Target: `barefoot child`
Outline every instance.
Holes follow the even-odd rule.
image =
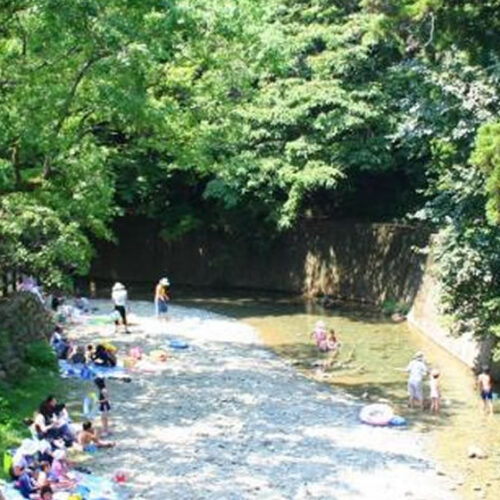
[[[111,409],[111,406],[108,399],[108,395],[106,386],[104,378],[100,377],[96,377],[94,380],[95,385],[99,388],[98,402],[99,406],[99,410],[101,414],[101,421],[103,429],[102,435],[104,436],[109,433],[109,413]]]
[[[88,451],[91,446],[94,445],[98,448],[107,448],[112,447],[116,444],[113,442],[101,441],[98,436],[95,430],[94,430],[90,421],[83,422],[82,431],[78,435],[77,439],[79,443],[84,451]]]
[[[311,334],[311,336],[314,340],[317,347],[320,352],[327,352],[327,339],[326,326],[323,321],[317,321],[314,330]]]
[[[483,410],[485,414],[493,415],[493,402],[492,404],[493,394],[492,381],[490,373],[488,366],[483,366],[480,374],[477,379],[477,384],[483,404]]]
[[[432,369],[430,376],[430,392],[431,404],[430,411],[435,414],[439,413],[440,401],[440,395],[439,380],[440,372],[436,369]]]
[[[326,346],[328,351],[336,351],[338,350],[340,346],[340,342],[334,330],[335,329],[329,329],[329,334],[326,340]]]
[[[49,479],[52,482],[56,484],[59,489],[72,489],[76,484],[75,480],[68,475],[69,471],[65,450],[59,449],[54,452],[54,458],[50,468]]]

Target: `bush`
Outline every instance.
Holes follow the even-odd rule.
[[[400,314],[404,316],[408,314],[410,308],[409,305],[403,302],[397,302],[394,300],[390,299],[384,301],[381,306],[382,313],[387,316],[390,316],[394,314]]]
[[[57,364],[55,355],[49,344],[45,341],[40,340],[28,344],[24,353],[25,362],[30,366],[38,369],[41,368],[49,369],[51,371],[57,371]]]

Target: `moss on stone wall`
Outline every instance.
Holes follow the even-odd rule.
[[[24,365],[27,347],[37,341],[46,340],[50,337],[54,327],[52,319],[36,296],[30,293],[25,292],[16,294],[10,298],[0,301],[0,380],[9,379],[16,376]]]

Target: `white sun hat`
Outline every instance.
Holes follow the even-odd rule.
[[[118,282],[116,282],[113,286],[112,290],[115,291],[121,290],[125,289],[125,287],[122,283]]]
[[[20,447],[20,452],[25,456],[30,456],[35,455],[38,451],[39,446],[37,441],[32,439],[24,439]]]
[[[160,279],[160,284],[164,286],[169,286],[170,284],[169,280],[167,280],[169,279],[165,277]]]
[[[54,459],[60,461],[60,460],[64,460],[66,458],[66,454],[65,450],[61,449],[57,449],[53,454]]]

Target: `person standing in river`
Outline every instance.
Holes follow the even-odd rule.
[[[427,367],[424,360],[424,356],[422,352],[417,352],[406,368],[405,370],[408,374],[408,385],[409,407],[413,408],[416,403],[422,410],[424,406],[424,401],[422,387],[423,378],[428,373]]]
[[[154,300],[156,317],[159,319],[166,318],[166,314],[168,310],[168,303],[170,300],[170,294],[169,287],[170,283],[168,278],[161,278],[155,288]]]
[[[480,373],[477,378],[477,386],[483,405],[483,412],[487,415],[493,415],[493,390],[492,379],[490,373],[489,367],[485,364],[482,368]]]
[[[123,284],[116,282],[113,287],[111,296],[114,306],[114,310],[118,313],[124,327],[125,329],[125,333],[129,333],[126,314],[126,310],[128,298],[127,290]],[[117,332],[120,323],[120,319],[117,317],[115,320],[115,333]]]

